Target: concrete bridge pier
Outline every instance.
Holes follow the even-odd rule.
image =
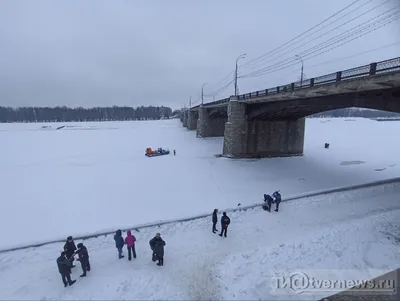
[[[187,110],[183,112],[183,116],[182,120],[184,128],[185,127],[187,127],[188,111]]]
[[[224,136],[225,126],[226,120],[227,122],[227,117],[209,116],[207,109],[200,105],[198,112],[197,131],[196,136],[201,138],[210,137],[220,137]]]
[[[274,157],[297,156],[303,154],[304,142],[305,119],[293,120],[281,120],[275,121],[254,120],[248,121],[246,114],[246,104],[238,102],[236,97],[231,97],[228,107],[228,120],[225,125],[224,141],[223,150],[223,155],[229,157],[255,157],[259,158],[266,157]]]
[[[227,112],[228,120],[225,124],[224,136],[223,151],[223,156],[230,156],[235,157],[244,155],[247,151],[247,130],[246,109],[246,105],[237,101],[237,97],[231,96],[228,106]]]
[[[194,111],[188,110],[187,125],[187,129],[190,130],[195,130],[197,127],[197,119]]]

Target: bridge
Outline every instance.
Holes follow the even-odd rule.
[[[182,112],[180,118],[184,126],[189,130],[197,130],[197,137],[213,137],[224,136],[223,150],[222,155],[228,157],[278,157],[303,155],[305,126],[305,117],[321,112],[343,108],[356,107],[396,112],[400,113],[400,57],[374,63],[289,84],[244,94],[196,106]]]

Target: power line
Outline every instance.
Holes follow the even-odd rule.
[[[386,11],[387,12],[382,13],[377,16],[370,19],[356,26],[333,38],[333,39],[337,38],[341,38],[341,36],[346,34],[346,33],[363,25],[386,14],[393,10],[394,10],[398,7],[400,7],[400,5],[399,5],[395,7]],[[385,18],[388,18],[392,16],[397,14],[400,11],[395,11],[395,12]],[[368,27],[380,22],[379,20],[374,23],[375,22],[373,22],[365,27]],[[315,48],[319,45],[312,47],[310,50]],[[354,32],[350,34],[348,35],[350,35],[354,33]],[[325,43],[324,41],[323,45]],[[300,56],[302,54],[301,52]],[[387,0],[389,1],[391,0]],[[383,19],[385,19],[384,17]]]
[[[213,87],[218,86],[225,85],[227,80],[229,80],[230,81],[233,77],[235,70],[233,70],[223,78],[214,84],[209,85],[208,87]],[[211,90],[213,90],[212,88]]]
[[[358,27],[359,27],[377,18],[386,14],[400,6],[397,6],[393,8],[386,11],[385,12],[378,15],[342,33],[319,44],[308,49],[307,51],[310,51],[314,49],[322,46],[326,43],[331,43],[336,39],[341,40],[345,35],[354,30],[355,32]],[[384,3],[375,7],[368,11],[363,13],[344,23],[322,34],[307,42],[300,45],[293,49],[288,51],[281,55],[281,57],[300,48],[305,45],[309,44],[309,43],[314,41],[319,38],[325,36],[335,30],[349,23],[371,11],[375,9],[384,4]],[[289,60],[293,60],[293,58],[289,58],[289,59],[284,60],[274,64],[273,66],[281,64]],[[270,68],[271,66],[272,65],[265,67],[257,71],[252,71],[255,72],[261,71],[266,68]],[[298,53],[299,56],[303,56],[306,51],[301,52],[303,53]],[[277,59],[276,57],[275,59],[271,59],[271,61],[273,61]],[[386,0],[385,3],[389,1],[391,0]]]
[[[339,46],[334,47],[313,56],[314,57],[326,52],[334,49],[369,33],[389,24],[399,18],[399,16],[396,16],[400,11],[398,11],[387,16],[370,24],[366,24],[362,29],[356,29],[362,25],[361,24],[341,34],[308,49],[299,54],[304,59],[308,56],[340,42],[349,38],[357,34],[356,38],[350,40],[346,42],[339,44]],[[240,76],[243,77],[250,77],[257,76],[265,74],[274,69],[283,67],[296,61],[293,57],[292,59],[287,59],[274,64],[256,71],[251,72],[247,74]],[[376,24],[382,22],[386,22],[380,26],[375,26]],[[367,23],[374,19],[378,18],[375,17],[363,23]],[[371,30],[367,30],[372,26],[374,26]],[[307,60],[311,58],[309,57]]]
[[[316,67],[328,65],[328,64],[336,62],[341,61],[358,56],[368,53],[369,53],[394,46],[398,44],[400,44],[400,39],[399,41],[389,44],[384,45],[380,47],[375,48],[360,52],[354,54],[349,56],[342,57],[336,58],[337,59],[327,61],[312,65],[307,65],[307,69],[311,69]],[[293,74],[293,71],[289,72],[291,73],[286,73],[279,77],[280,78],[287,78],[289,74],[290,75]]]
[[[280,49],[285,50],[289,49],[325,28],[347,16],[371,2],[373,0],[369,0],[348,12],[344,15],[329,23],[313,32],[312,31],[319,26],[325,23],[362,0],[356,0],[350,4],[329,17],[306,31],[278,47],[252,60],[241,65],[241,67],[248,65],[252,65],[264,60],[268,55],[273,54],[274,59],[268,57],[269,61],[278,59],[280,57],[316,40],[341,27],[351,22],[373,10],[392,0],[387,0],[384,2],[340,25],[297,47],[292,49],[277,57]],[[386,25],[399,18],[395,16],[398,12],[360,28],[359,27],[387,13],[396,8],[396,7],[367,21],[317,45],[310,48],[298,55],[303,55],[304,60],[308,60],[346,44]],[[266,74],[275,72],[297,65],[297,61],[292,58],[284,60],[263,68],[246,74],[242,74],[237,77],[244,78],[260,76]],[[230,77],[234,74],[234,70],[210,87],[220,86],[219,88],[205,95],[207,97],[218,95],[227,89],[234,82]],[[386,23],[368,30],[373,26],[386,20]],[[356,37],[347,41],[346,40],[352,37],[358,33]],[[331,46],[335,46],[323,51],[322,50]],[[282,49],[285,45],[290,45],[284,49]],[[298,40],[301,36],[302,39]],[[388,17],[394,17],[391,19]],[[343,42],[336,46],[340,42]]]
[[[267,55],[276,51],[302,36],[316,28],[322,24],[326,22],[355,4],[361,1],[362,0],[356,0],[354,2],[342,9],[337,12],[313,27],[301,34],[284,44],[258,58],[254,59],[251,61],[241,65],[241,67],[246,65],[248,64],[252,64],[257,61],[261,59]],[[229,78],[234,72],[234,70],[222,79],[216,83],[211,85],[212,87],[217,86],[222,82],[223,82],[222,87],[219,88],[215,91],[211,93],[207,94],[207,96],[211,96],[209,95],[215,96],[217,95],[226,89],[232,82],[232,81],[225,82],[230,79]],[[356,10],[373,0],[369,0],[368,2],[363,4],[355,9]],[[318,30],[318,31],[326,27],[326,26],[322,28]],[[343,18],[344,16],[340,17]],[[352,12],[355,10],[351,11]],[[338,20],[334,21],[335,22]]]
[[[334,49],[350,42],[363,36],[364,36],[369,33],[387,25],[393,21],[394,20],[389,20],[389,22],[387,22],[376,28],[374,28],[366,33],[360,35],[348,41],[338,45],[332,48],[316,54],[308,58],[302,59],[305,61],[311,59]],[[243,76],[246,77],[257,77],[263,75],[273,73],[282,70],[286,69],[297,64],[297,62],[287,66],[284,66],[280,68],[270,70],[266,70],[265,72],[255,75],[249,76]],[[400,17],[397,17],[395,20],[400,18]]]
[[[323,54],[336,48],[342,46],[367,34],[378,29],[387,25],[393,21],[399,19],[399,17],[398,17],[393,20],[389,20],[389,22],[387,22],[378,27],[368,31],[368,32],[362,34],[348,41],[338,45],[334,47],[324,51],[316,54],[308,58],[302,59],[305,61],[309,60],[313,58]],[[254,75],[248,76],[243,76],[246,77],[256,77],[261,76],[267,74],[273,73],[278,71],[286,69],[297,64],[297,62],[294,63],[290,65],[284,66],[282,66],[277,69],[265,70],[265,72]]]
[[[205,95],[205,96],[210,97],[219,95],[221,93],[227,89],[234,81],[234,79],[232,79],[232,80],[221,87],[217,90],[209,94]]]
[[[307,65],[307,69],[329,64],[330,63],[340,61],[351,58],[359,56],[364,54],[369,53],[386,48],[388,48],[398,44],[400,44],[400,39],[399,41],[389,44],[379,47],[371,49],[361,52],[349,56],[343,57],[341,57],[333,60],[327,61],[320,63],[312,65]]]
[[[332,15],[319,23],[301,34],[274,49],[258,57],[243,64],[241,65],[243,66],[253,64],[263,58],[277,51],[278,50],[294,41],[300,37],[311,31],[321,25],[334,17],[357,3],[362,0],[356,0],[347,6]]]
[[[285,49],[290,48],[299,43],[305,40],[309,37],[314,35],[315,34],[328,27],[334,23],[340,20],[358,10],[369,3],[373,1],[374,0],[370,0],[365,3],[362,4],[344,15],[313,32],[307,35],[303,38],[293,43]],[[290,52],[301,47],[302,46],[311,42],[337,29],[364,15],[372,10],[377,8],[382,5],[391,0],[386,0],[386,2],[377,6],[370,10],[354,18],[349,21],[342,24],[327,32],[322,34],[315,38],[310,41],[306,42],[290,51],[286,51],[285,54]],[[277,53],[273,54],[270,56],[268,56],[268,62],[269,61],[273,60],[274,56],[278,55],[282,56],[284,54]],[[261,61],[262,61],[267,58],[267,57],[264,57]]]

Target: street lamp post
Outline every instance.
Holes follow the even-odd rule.
[[[203,106],[203,102],[204,98],[203,100],[204,96],[204,86],[208,83],[203,83],[201,91],[201,98],[202,104]]]
[[[295,55],[295,56],[299,61],[300,59],[301,65],[302,63],[301,72],[300,83],[300,87],[302,87],[303,81],[303,76],[304,64],[303,60],[299,55]]]
[[[246,54],[242,54],[236,59],[235,70],[235,74],[234,87],[235,91],[234,95],[237,96],[238,92],[237,86],[238,70],[238,61],[241,59],[245,58]]]

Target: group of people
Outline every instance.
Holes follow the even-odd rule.
[[[264,201],[266,204],[262,206],[263,209],[269,212],[271,211],[272,205],[274,202],[276,205],[275,213],[279,211],[279,206],[281,202],[281,195],[279,191],[275,191],[272,195],[273,197],[272,196],[268,194],[264,194]],[[228,227],[231,222],[230,218],[228,217],[226,212],[223,212],[223,214],[220,221],[221,225],[221,231],[219,235],[219,236],[223,237],[221,236],[227,237],[227,231]],[[218,209],[214,209],[213,213],[212,214],[212,231],[214,234],[219,232],[216,228],[218,221]]]
[[[278,212],[279,210],[279,205],[281,202],[281,195],[279,191],[275,191],[272,195],[274,197],[270,197],[272,196],[268,194],[264,194],[264,201],[266,204],[262,206],[263,209],[269,212],[271,212],[272,204],[275,203],[276,205],[276,209],[273,211]]]
[[[89,256],[87,248],[82,243],[78,243],[76,246],[72,236],[69,236],[64,246],[63,250],[60,255],[56,260],[58,268],[60,274],[65,287],[73,285],[77,281],[71,279],[71,270],[76,266],[72,263],[75,259],[75,255],[78,255],[78,261],[80,261],[83,274],[79,277],[86,277],[86,272],[90,271],[90,267]]]
[[[229,217],[227,215],[224,211],[220,221],[221,225],[221,233],[218,235],[222,237],[222,236],[227,237],[227,230],[229,225],[231,221]],[[212,223],[213,221],[212,232],[214,233],[218,233],[218,230],[216,229],[217,221],[218,223],[218,218],[217,213],[218,215],[218,209],[214,209],[212,216]]]
[[[118,259],[124,258],[123,249],[124,245],[127,245],[128,259],[130,262],[132,258],[132,254],[136,260],[137,256],[135,248],[136,236],[132,235],[131,230],[127,230],[127,235],[125,239],[123,239],[121,230],[117,230],[114,236],[115,245],[117,249],[118,253]],[[165,241],[161,237],[161,233],[156,233],[155,237],[150,240],[149,244],[152,251],[152,258],[153,262],[158,261],[157,266],[163,266],[164,260],[164,246],[166,245]]]
[[[81,243],[75,244],[72,236],[69,236],[60,255],[57,259],[57,263],[58,269],[65,287],[73,285],[76,281],[71,279],[71,271],[75,266],[73,263],[77,254],[78,256],[77,261],[81,262],[81,266],[83,273],[79,277],[86,277],[87,273],[91,270],[89,259],[89,254],[87,248]],[[136,237],[132,234],[131,230],[127,230],[127,237],[123,238],[121,230],[117,230],[114,236],[115,245],[118,252],[118,258],[120,259],[124,258],[123,251],[124,246],[127,245],[128,257],[129,261],[137,258],[136,250],[135,249]],[[164,262],[164,248],[166,244],[162,238],[160,233],[157,233],[149,242],[150,248],[152,251],[152,261],[154,262],[158,261],[157,266],[163,266]],[[273,198],[270,195],[264,194],[264,201],[266,204],[261,207],[270,213],[273,202],[277,205],[275,211],[278,212],[281,199],[280,191],[276,191],[272,194]],[[221,219],[220,218],[221,230],[219,236],[227,238],[227,227],[230,225],[231,221],[226,212],[223,212]],[[212,216],[212,233],[218,233],[216,226],[218,222],[218,209],[214,209]]]
[[[83,272],[79,277],[86,277],[87,274],[91,269],[88,250],[82,243],[75,244],[73,237],[69,236],[65,242],[63,250],[60,255],[56,260],[59,272],[63,283],[65,287],[73,285],[76,281],[71,279],[72,268],[76,267],[74,266],[75,255],[79,255],[77,261],[81,262],[81,267]],[[118,259],[124,258],[123,251],[124,246],[127,245],[128,255],[128,260],[131,261],[133,255],[133,258],[137,258],[135,247],[136,237],[128,229],[125,239],[122,236],[122,230],[117,230],[114,236],[115,245],[118,251]],[[160,233],[156,233],[155,237],[150,240],[149,244],[152,251],[152,261],[154,262],[158,261],[157,266],[163,266],[164,262],[164,247],[166,244],[162,238]]]

